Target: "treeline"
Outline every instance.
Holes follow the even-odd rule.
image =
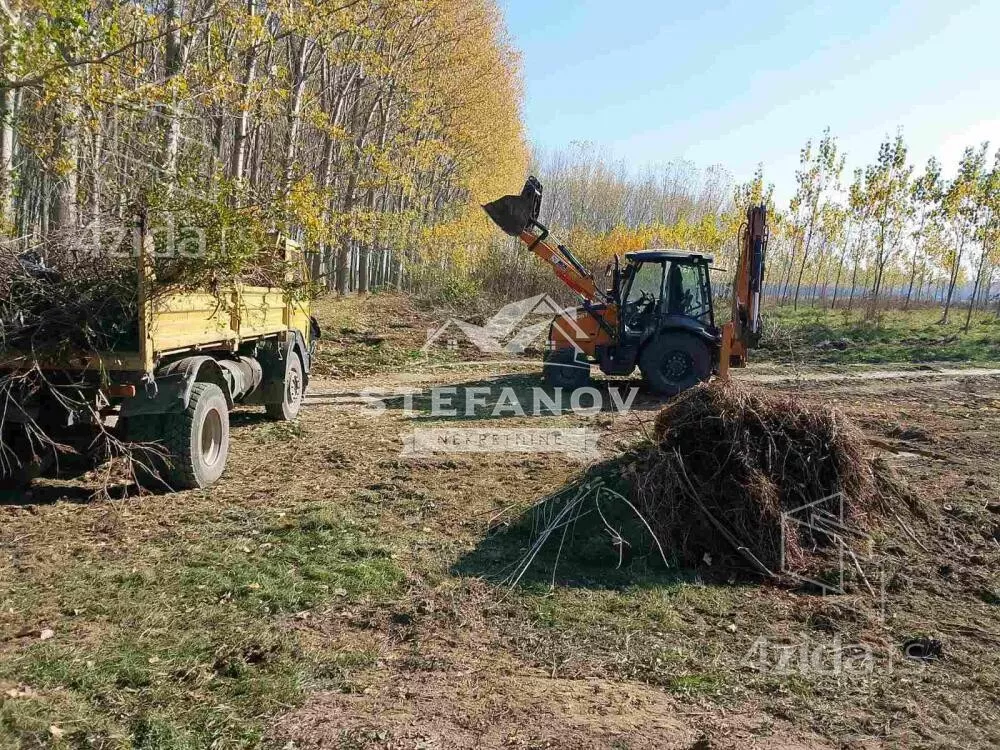
[[[621,226],[673,225],[683,221],[698,223],[707,216],[715,216],[726,210],[731,199],[732,177],[719,165],[700,170],[692,163],[684,161],[649,167],[634,175],[625,162],[610,163],[603,159],[593,144],[576,143],[564,150],[535,153],[533,167],[544,179],[543,215],[546,221],[556,226],[596,233],[608,233]]]
[[[659,245],[715,253],[720,266],[733,268],[740,228],[748,204],[763,201],[769,205],[771,234],[766,283],[771,300],[781,304],[863,309],[871,315],[883,306],[941,305],[945,322],[956,305],[964,305],[966,325],[976,309],[986,309],[994,302],[1000,315],[1000,150],[992,155],[987,144],[967,148],[948,179],[941,164],[932,157],[921,171],[911,164],[902,134],[885,139],[870,165],[857,169],[845,180],[845,156],[828,130],[817,142],[809,141],[801,150],[795,193],[787,206],[778,206],[761,167],[749,182],[737,185],[721,167],[700,171],[687,165],[671,165],[637,174],[603,157],[594,148],[579,148],[536,160],[545,189],[549,221],[590,265],[599,270],[613,254]]]
[[[801,153],[796,192],[781,221],[781,253],[770,280],[780,301],[797,306],[802,303],[853,306],[860,295],[869,314],[885,301],[906,307],[919,302],[940,302],[943,308],[944,323],[958,302],[966,303],[965,327],[976,309],[986,309],[995,296],[992,288],[1000,279],[1000,150],[991,156],[988,143],[966,148],[950,179],[945,177],[940,161],[932,157],[921,170],[909,162],[907,147],[901,133],[883,141],[872,164],[855,170],[848,185],[843,182],[844,156],[827,130],[817,144],[807,143]]]
[[[534,152],[530,171],[544,183],[541,219],[595,274],[602,275],[612,256],[633,250],[657,246],[707,249],[712,252],[735,249],[737,226],[728,223],[733,217],[733,177],[719,165],[703,169],[686,160],[648,167],[638,174],[624,162],[608,160],[592,143],[575,143],[564,149]],[[515,240],[502,239],[497,231],[492,242],[480,255],[468,278],[452,279],[451,284],[461,302],[472,302],[477,295],[501,299],[530,296],[543,291],[570,305],[574,295]]]
[[[72,245],[72,255],[113,242],[139,213],[150,215],[162,244],[195,231],[212,271],[238,271],[232,234],[277,232],[305,242],[317,277],[342,293],[402,284],[422,267],[458,262],[473,241],[484,243],[490,230],[477,206],[522,180],[528,158],[520,118],[521,88],[518,57],[506,39],[501,16],[493,0],[306,0],[275,5],[254,0],[155,0],[151,3],[98,0],[43,0],[0,5],[0,233],[9,248],[37,250],[43,257]]]

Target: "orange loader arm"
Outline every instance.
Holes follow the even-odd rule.
[[[611,300],[597,286],[592,276],[566,247],[548,242],[549,230],[538,221],[542,194],[542,185],[532,176],[526,183],[520,195],[508,195],[484,205],[484,209],[493,221],[508,235],[519,238],[529,250],[552,268],[558,278],[589,302],[606,303]]]
[[[760,339],[762,322],[761,311],[766,252],[768,238],[767,211],[764,205],[750,207],[747,212],[746,228],[742,238],[733,289],[732,320],[723,325],[718,377],[723,380],[728,380],[730,367],[743,367],[747,366],[749,349],[755,347]]]
[[[553,246],[541,236],[537,236],[527,229],[519,234],[519,239],[527,246],[529,250],[552,268],[557,277],[569,287],[589,301],[596,302],[603,301],[604,294],[598,289],[592,276],[582,272],[570,262],[558,248]]]

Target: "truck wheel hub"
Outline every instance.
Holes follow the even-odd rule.
[[[222,417],[218,411],[213,409],[206,416],[202,431],[201,439],[202,459],[207,466],[213,466],[218,462],[222,451],[223,433]]]
[[[301,382],[298,373],[292,370],[288,379],[287,388],[287,395],[288,403],[292,404],[297,403],[301,395]]]

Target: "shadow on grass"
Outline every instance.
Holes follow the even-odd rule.
[[[511,521],[497,526],[473,549],[454,563],[450,571],[457,576],[482,578],[495,585],[516,585],[529,590],[555,586],[612,590],[649,586],[673,586],[698,579],[695,571],[678,567],[668,548],[662,552],[636,511],[613,493],[627,496],[628,487],[620,472],[629,458],[625,457],[603,462],[590,469],[582,480],[568,484],[556,493],[530,507]],[[566,523],[550,534],[544,544],[532,558],[533,547],[557,517],[575,503],[588,486],[599,479],[605,492],[592,492],[574,509],[567,512],[564,518]]]
[[[230,412],[230,424],[231,428],[239,428],[253,426],[273,422],[263,410],[258,410],[250,411],[248,407]]]

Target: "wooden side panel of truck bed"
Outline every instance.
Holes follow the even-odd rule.
[[[149,297],[141,293],[140,353],[147,369],[161,356],[186,350],[223,349],[236,349],[242,342],[297,330],[308,340],[309,336],[309,309],[307,304],[286,299],[281,289],[239,285],[218,295],[200,292],[159,290]],[[291,240],[283,239],[281,250],[287,263],[298,265],[305,274],[305,265],[300,246]],[[139,259],[140,289],[149,283],[152,271]]]
[[[224,295],[184,292],[155,296],[149,303],[146,345],[153,358],[181,350],[216,347],[233,348],[242,341],[269,336],[292,330],[299,330],[307,341],[309,330],[309,309],[304,303],[286,302],[282,290],[259,287],[242,287]]]

